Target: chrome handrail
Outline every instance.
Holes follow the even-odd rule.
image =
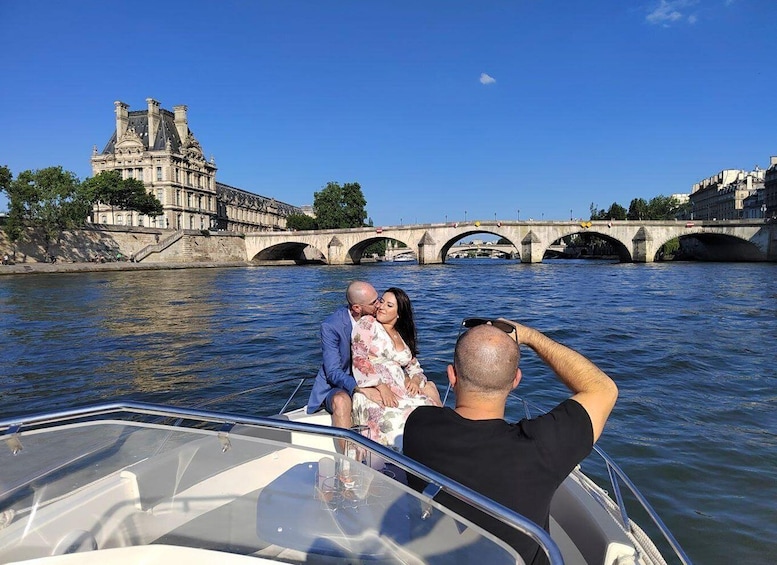
[[[349,429],[269,418],[253,417],[128,401],[74,408],[36,415],[18,417],[8,420],[0,420],[0,441],[6,439],[5,435],[23,440],[24,433],[66,421],[120,413],[151,416],[174,420],[173,426],[180,426],[184,421],[193,420],[217,424],[256,426],[286,431],[306,433],[351,441],[380,456],[405,471],[413,474],[436,487],[437,492],[443,490],[448,494],[474,508],[506,524],[530,538],[542,548],[552,565],[563,565],[564,561],[559,547],[545,530],[525,517],[463,485],[444,476],[399,453],[377,443]]]
[[[663,536],[681,562],[687,565],[691,565],[691,561],[674,536],[645,497],[627,475],[603,449],[594,444],[592,449],[602,460],[605,464],[612,489],[614,493],[619,512],[620,525],[629,532],[634,534],[632,522],[628,516],[626,505],[620,489],[621,482],[626,486]],[[527,419],[531,417],[531,410],[544,411],[536,405],[527,401],[518,395],[511,392],[511,396],[522,402]]]

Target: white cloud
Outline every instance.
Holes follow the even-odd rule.
[[[683,12],[684,9],[696,4],[696,0],[660,0],[659,4],[645,17],[647,21],[652,24],[667,27],[682,20],[686,20],[689,24],[695,24],[698,16],[694,15],[686,16]]]
[[[485,73],[481,73],[479,81],[480,81],[480,83],[484,85],[488,85],[496,83],[496,79]]]

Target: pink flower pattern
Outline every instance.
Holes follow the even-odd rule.
[[[401,451],[403,430],[406,419],[415,408],[422,405],[433,405],[433,401],[423,394],[411,396],[405,388],[405,376],[423,375],[423,371],[419,363],[406,345],[400,350],[396,350],[390,337],[382,325],[371,316],[362,316],[356,325],[352,337],[352,357],[353,373],[359,387],[374,387],[381,383],[388,385],[396,396],[398,401],[398,407],[383,407],[371,401],[364,394],[356,393],[353,397],[353,424],[358,425],[367,425],[369,432],[369,437],[379,443]]]

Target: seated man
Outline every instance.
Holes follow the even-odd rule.
[[[362,315],[374,315],[379,302],[378,293],[371,284],[363,281],[352,281],[346,291],[347,306],[341,306],[321,323],[320,334],[323,362],[316,376],[307,407],[307,413],[313,413],[324,407],[332,416],[332,425],[349,429],[352,425],[352,396],[357,385],[352,373],[351,358],[351,338],[354,325]],[[379,398],[377,389],[362,391],[372,399]]]
[[[504,319],[474,326],[460,336],[455,348],[454,364],[448,366],[448,377],[456,396],[456,408],[419,407],[407,419],[404,438],[404,453],[419,462],[483,494],[523,515],[548,530],[551,501],[556,490],[567,476],[590,452],[600,435],[617,399],[617,386],[608,376],[582,355],[552,340],[538,331]],[[521,377],[519,343],[532,348],[574,394],[547,414],[510,424],[503,420],[507,395],[519,384]],[[546,556],[536,543],[509,527],[481,513],[474,513],[459,502],[443,493],[436,499],[513,545],[528,564],[548,563]],[[411,479],[410,484],[420,491],[425,485]]]

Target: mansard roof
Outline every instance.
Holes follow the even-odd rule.
[[[159,112],[160,116],[160,124],[155,139],[150,145],[148,137],[148,110],[128,111],[128,130],[132,128],[142,141],[146,150],[155,151],[164,150],[168,141],[170,142],[170,148],[173,153],[179,153],[181,148],[182,143],[175,124],[175,116],[173,112],[160,108]],[[101,154],[110,154],[115,153],[115,146],[117,142],[117,135],[115,129],[113,134]]]
[[[277,208],[278,212],[284,212],[287,214],[302,213],[302,209],[297,206],[276,200],[278,199],[263,196],[238,188],[216,181],[216,188],[217,195],[222,197],[226,202],[248,206],[253,205],[260,209],[265,209],[267,205],[271,205]]]

